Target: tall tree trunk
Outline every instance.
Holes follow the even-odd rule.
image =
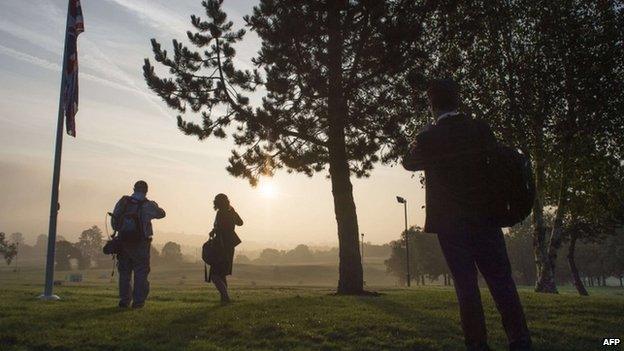
[[[551,292],[551,286],[544,286],[544,282],[550,282],[554,280],[554,274],[548,262],[548,256],[545,241],[546,230],[544,222],[544,213],[542,200],[544,188],[544,165],[543,152],[541,144],[542,135],[536,132],[537,144],[534,155],[536,194],[532,212],[533,236],[533,247],[537,274],[534,291],[539,292]]]
[[[557,192],[557,207],[549,242],[548,249],[548,258],[549,274],[542,275],[537,285],[541,287],[542,292],[557,293],[556,282],[555,278],[557,254],[561,244],[564,230],[563,225],[563,220],[567,207],[567,189],[569,180],[574,174],[573,148],[574,142],[573,137],[576,125],[576,109],[577,101],[575,93],[576,86],[573,82],[573,75],[574,69],[567,59],[564,59],[565,69],[565,97],[568,107],[566,115],[568,129],[564,131],[562,157],[559,165],[559,182]]]
[[[327,1],[328,7],[327,23],[328,28],[328,105],[329,131],[328,135],[329,153],[329,171],[331,179],[335,214],[337,223],[339,243],[339,279],[337,293],[342,294],[363,294],[363,272],[359,244],[359,233],[355,203],[354,202],[352,185],[350,181],[350,171],[346,152],[345,133],[345,120],[347,113],[347,106],[343,91],[342,52],[343,38],[342,40],[340,10],[346,5],[341,1],[332,1]]]
[[[587,296],[589,295],[587,291],[579,274],[575,261],[575,249],[577,238],[576,233],[571,233],[570,244],[569,243],[567,258],[570,269],[572,276],[573,283],[578,292],[582,296]]]
[[[548,274],[540,276],[537,284],[542,287],[541,292],[554,293],[558,293],[557,289],[555,276],[558,251],[561,246],[561,244],[564,232],[563,223],[563,218],[565,214],[567,202],[566,199],[568,175],[564,172],[561,176],[558,192],[557,208],[549,241],[547,256]]]

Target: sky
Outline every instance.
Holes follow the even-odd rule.
[[[279,172],[272,178],[262,178],[257,188],[252,188],[246,180],[232,177],[225,169],[233,144],[231,139],[198,140],[182,134],[176,127],[176,113],[147,88],[142,76],[142,61],[151,56],[150,38],[156,38],[168,49],[173,38],[183,39],[190,28],[190,14],[203,15],[201,0],[82,0],[85,30],[79,37],[80,103],[76,119],[77,137],[64,136],[58,233],[71,240],[77,238],[81,231],[93,225],[105,228],[105,215],[122,195],[130,193],[135,180],[144,179],[151,185],[148,196],[166,210],[167,217],[154,223],[156,242],[189,240],[190,235],[206,236],[215,220],[211,201],[217,193],[226,193],[245,222],[237,231],[247,246],[255,245],[288,248],[300,243],[312,245],[337,245],[337,236],[330,182],[322,171],[311,178],[304,175]],[[31,243],[36,235],[47,232],[62,53],[67,0],[2,0],[0,7],[0,231],[9,233],[21,231]],[[409,224],[422,226],[424,221],[424,193],[416,174],[405,171],[398,164],[392,167],[379,165],[367,179],[352,179],[360,230],[367,242],[384,243],[398,239],[404,226],[403,209],[395,200],[396,194],[407,198]],[[260,44],[254,33],[249,33],[237,48],[238,58],[235,63],[238,67],[249,68]],[[246,0],[227,0],[223,7],[237,29],[243,26],[242,16],[251,12],[254,2]]]

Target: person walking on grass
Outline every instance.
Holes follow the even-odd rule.
[[[509,341],[509,349],[513,351],[532,350],[531,340],[523,310],[513,278],[501,228],[493,224],[489,217],[488,201],[486,197],[488,186],[485,175],[485,156],[483,151],[497,142],[490,128],[485,122],[473,119],[459,111],[460,101],[459,90],[453,79],[433,80],[429,85],[427,92],[431,112],[436,121],[423,129],[416,137],[403,161],[404,168],[411,171],[425,170],[426,208],[425,232],[437,234],[442,251],[454,279],[454,285],[459,304],[461,322],[467,350],[490,350],[488,345],[484,313],[478,285],[478,270],[482,274],[493,297]]]
[[[220,249],[220,258],[217,263],[211,265],[209,275],[208,282],[212,282],[220,293],[221,303],[226,304],[231,302],[228,292],[227,275],[231,275],[235,248],[241,241],[235,231],[235,226],[242,226],[243,222],[241,218],[231,205],[228,197],[224,194],[218,194],[214,199],[214,209],[217,211],[214,223],[214,227],[210,233],[210,237],[215,241]]]
[[[145,181],[140,180],[135,183],[133,195],[129,196],[123,196],[117,203],[111,216],[112,226],[117,233],[120,244],[120,248],[117,255],[119,278],[119,308],[142,308],[149,293],[149,286],[148,275],[150,271],[150,251],[153,232],[151,220],[164,218],[167,213],[154,201],[148,200],[146,196],[149,187]],[[130,284],[134,273],[134,285]]]

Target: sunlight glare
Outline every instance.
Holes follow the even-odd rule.
[[[258,189],[261,195],[266,198],[275,198],[277,195],[277,190],[275,186],[272,182],[263,182],[259,184]]]

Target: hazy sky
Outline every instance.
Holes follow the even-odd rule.
[[[279,173],[273,179],[262,179],[260,188],[251,188],[245,180],[234,178],[224,170],[234,142],[228,139],[200,141],[183,135],[177,130],[174,111],[170,110],[148,90],[143,80],[141,67],[145,57],[151,57],[150,38],[158,38],[168,49],[172,38],[184,39],[190,14],[202,14],[201,0],[82,0],[85,28],[78,41],[80,70],[80,104],[77,119],[77,138],[64,137],[60,202],[59,233],[73,240],[83,228],[95,224],[103,226],[104,215],[121,195],[129,193],[134,180],[145,179],[150,185],[149,197],[157,201],[167,212],[167,217],[154,223],[157,234],[175,241],[175,233],[205,235],[211,228],[214,216],[212,199],[216,193],[226,192],[246,223],[238,231],[243,241],[288,247],[297,243],[334,244],[337,240],[330,183],[322,172],[309,179],[306,175]],[[58,100],[61,61],[67,0],[2,0],[0,4],[0,150],[0,231],[8,232],[21,231],[28,236],[47,232],[52,164]],[[397,239],[403,227],[403,209],[396,203],[395,194],[409,198],[409,223],[422,225],[424,218],[424,193],[416,177],[399,167],[380,167],[367,179],[353,180],[360,230],[368,241],[379,243]],[[245,0],[226,0],[225,7],[228,17],[241,27],[243,14],[250,13],[253,2]],[[236,63],[241,66],[248,66],[259,45],[257,37],[248,34],[243,45],[237,47],[240,58]]]

